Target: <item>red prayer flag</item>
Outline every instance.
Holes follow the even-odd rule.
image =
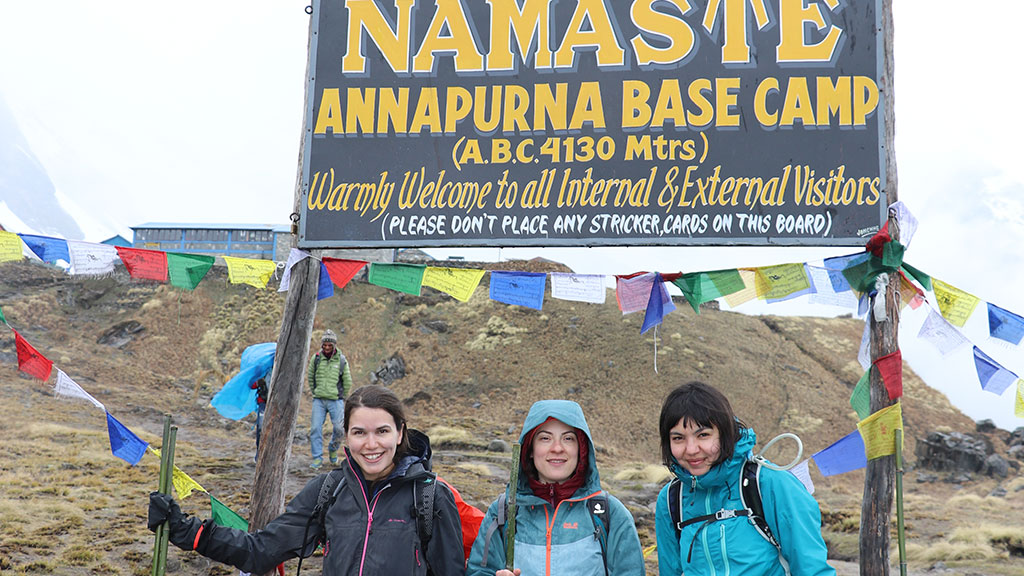
[[[889,243],[892,239],[888,231],[888,222],[886,222],[881,229],[870,239],[866,245],[866,251],[867,251],[878,257],[882,257],[883,253],[883,248],[885,244]]]
[[[27,374],[44,382],[48,381],[52,370],[53,362],[46,358],[40,353],[20,335],[17,331],[12,329],[14,332],[16,340],[16,347],[19,369]]]
[[[875,364],[882,378],[890,399],[895,400],[901,397],[903,392],[902,385],[902,358],[900,349],[888,355],[878,359]]]
[[[168,282],[168,272],[167,253],[162,251],[123,247],[116,247],[118,255],[123,262],[131,277],[135,279],[146,279],[161,282]]]
[[[332,282],[340,288],[342,288],[368,263],[365,261],[344,259],[340,259],[329,257],[322,257],[322,263],[326,268]]]

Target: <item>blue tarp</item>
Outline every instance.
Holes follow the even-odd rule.
[[[273,365],[276,349],[276,342],[269,342],[252,345],[245,349],[241,356],[239,373],[230,379],[212,399],[211,404],[222,416],[234,420],[240,420],[257,409],[256,390],[249,387],[252,383],[260,378],[269,378]]]

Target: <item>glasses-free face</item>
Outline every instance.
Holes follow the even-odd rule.
[[[539,481],[546,483],[561,483],[568,479],[575,471],[577,467],[579,454],[579,446],[577,434],[575,429],[557,420],[551,419],[542,424],[534,436],[532,444],[532,458],[538,473]]]
[[[361,469],[365,478],[370,481],[375,481],[385,477],[395,468],[394,460],[397,447],[402,442],[403,432],[398,429],[392,415],[384,409],[361,407],[353,409],[349,416],[348,428],[346,442],[352,457]]]
[[[333,352],[335,348],[334,343],[328,342],[322,342],[322,350],[326,355],[330,356]]]
[[[683,423],[685,419],[680,419],[674,427],[670,429],[669,438],[671,453],[679,464],[691,475],[698,476],[705,474],[716,464],[721,452],[721,442],[719,430],[715,425],[708,427],[699,425],[692,421]]]

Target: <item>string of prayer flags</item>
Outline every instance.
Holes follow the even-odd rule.
[[[649,329],[662,323],[664,316],[676,309],[675,305],[660,274],[655,273],[655,277],[650,295],[641,329],[641,334],[646,333]]]
[[[118,253],[115,246],[79,241],[69,240],[67,241],[71,263],[69,273],[73,275],[104,275],[113,273],[118,259]]]
[[[789,470],[804,486],[811,495],[815,492],[815,487],[809,472],[809,465],[810,459],[806,459],[801,462]]]
[[[987,303],[988,308],[989,328],[991,336],[1018,346],[1024,336],[1024,318],[991,303]]]
[[[983,390],[1000,395],[1018,378],[1016,374],[1008,370],[986,354],[975,345],[973,351],[976,370]]]
[[[800,263],[760,267],[756,268],[755,284],[758,298],[771,302],[780,302],[811,293],[813,289],[804,264]]]
[[[369,283],[416,296],[420,295],[425,266],[420,265],[397,263],[374,263],[370,265],[368,276]]]
[[[12,329],[15,335],[16,350],[19,370],[39,380],[45,382],[49,379],[52,369],[53,362],[46,358],[39,352],[26,340],[17,331]]]
[[[547,273],[514,272],[510,271],[492,271],[490,275],[490,284],[489,297],[493,300],[512,305],[518,305],[540,310],[542,309]]]
[[[686,273],[671,282],[678,287],[695,312],[699,314],[699,305],[741,291],[746,287],[738,269],[727,269],[707,272]]]
[[[929,313],[918,332],[917,336],[933,345],[944,357],[968,342],[967,338],[956,328],[949,323],[942,315],[930,308]]]
[[[857,414],[860,421],[866,418],[870,415],[870,383],[871,373],[873,366],[862,375],[851,394],[850,401],[851,406]]]
[[[650,299],[650,295],[656,274],[652,272],[638,272],[630,275],[616,276],[616,297],[618,306],[623,315],[640,311],[645,309]]]
[[[470,299],[486,272],[481,269],[468,269],[444,267],[435,267],[427,266],[423,276],[423,285],[430,287],[450,295],[459,301],[466,302]]]
[[[1024,418],[1024,380],[1018,380],[1017,385],[1017,390],[1015,404],[1015,416],[1019,418]]]
[[[596,274],[582,274],[551,272],[551,279],[552,286],[551,291],[552,297],[563,300],[602,304],[606,301],[605,276]]]
[[[863,438],[867,460],[895,454],[895,430],[903,430],[901,402],[896,402],[895,404],[880,410],[858,423],[858,431]]]
[[[291,272],[294,265],[300,261],[310,256],[310,254],[306,252],[293,247],[290,250],[283,274],[279,284],[278,292],[287,292],[290,287]]]
[[[27,234],[19,234],[21,239],[35,255],[44,262],[55,264],[57,261],[61,260],[70,264],[70,257],[67,242],[62,239],[50,237]]]
[[[367,261],[327,257],[323,257],[322,261],[330,276],[332,282],[339,288],[344,288],[352,278],[362,270],[368,263]]]
[[[23,255],[22,242],[20,238],[17,234],[5,231],[0,231],[0,262],[15,261],[23,260]]]
[[[112,416],[108,411],[106,414],[108,431],[110,444],[113,455],[124,460],[133,466],[137,464],[145,453],[149,444],[142,440]]]
[[[87,392],[78,384],[61,370],[57,368],[57,374],[56,383],[54,389],[54,395],[59,398],[66,398],[83,399],[88,401],[101,410],[106,411],[106,407]]]
[[[901,350],[898,349],[894,352],[879,358],[875,362],[875,366],[878,370],[889,396],[890,400],[895,400],[901,397],[903,393],[902,380],[902,357]]]
[[[811,456],[823,476],[832,476],[863,468],[867,465],[864,440],[859,430],[855,430],[828,447]]]
[[[117,246],[116,250],[118,255],[124,264],[129,274],[133,279],[150,280],[161,282],[167,282],[168,276],[168,262],[167,253],[162,251],[133,248]]]
[[[195,289],[212,267],[215,262],[215,257],[207,255],[202,255],[168,252],[167,257],[167,268],[170,285],[190,291]]]
[[[197,490],[203,492],[208,492],[201,485],[190,477],[175,464],[172,473],[172,484],[179,498],[183,500],[190,496],[193,491]],[[147,445],[145,450],[153,454],[159,459],[161,450]]]
[[[732,309],[757,297],[756,286],[756,273],[754,269],[741,268],[737,270],[745,287],[740,290],[723,296],[727,303]]]
[[[843,278],[846,288],[838,293],[835,289],[830,275],[831,271],[823,267],[807,266],[807,271],[814,289],[809,295],[809,303],[822,304],[856,310],[858,306],[858,299]],[[837,272],[841,278],[842,274]]]
[[[240,515],[222,503],[210,494],[211,510],[211,517],[214,523],[218,525],[237,529],[245,531],[248,531],[248,522]]]
[[[270,260],[264,260],[234,257],[230,256],[222,256],[228,269],[229,282],[233,284],[246,284],[258,288],[265,288],[276,269],[276,263]]]
[[[319,262],[320,270],[318,278],[317,300],[322,300],[330,297],[334,295],[334,287],[331,280],[329,272],[323,262]]]
[[[975,296],[932,277],[933,291],[935,295],[941,314],[955,326],[963,328],[967,320],[972,313],[980,300]]]

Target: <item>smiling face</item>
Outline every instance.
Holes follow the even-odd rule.
[[[554,419],[549,419],[538,427],[532,442],[532,458],[540,481],[546,483],[561,483],[568,479],[575,471],[577,467],[579,454],[579,445],[576,429]]]
[[[682,418],[670,429],[669,438],[672,455],[681,466],[692,475],[699,476],[708,472],[718,461],[721,451],[721,440],[718,428],[713,425],[709,427],[698,425],[693,421]]]
[[[358,407],[351,411],[347,425],[346,441],[352,456],[368,481],[375,481],[385,477],[392,471],[395,465],[394,460],[397,446],[402,442],[403,432],[397,428],[394,418],[388,411],[378,408]]]

